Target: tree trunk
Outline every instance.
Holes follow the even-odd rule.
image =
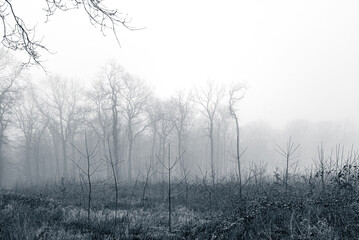
[[[132,179],[132,154],[133,144],[133,140],[129,140],[128,156],[128,175],[130,182]]]
[[[71,160],[71,167],[72,165],[71,170],[71,177],[73,180],[74,182],[76,178],[76,166]],[[76,158],[76,156],[75,148],[73,148],[72,146],[71,151],[71,157],[74,162]],[[73,134],[71,142],[74,144],[75,144],[75,139],[73,138],[75,138]]]
[[[172,208],[171,207],[171,168],[171,163],[170,146],[170,142],[168,145],[168,200],[169,218],[169,223],[168,221],[169,227],[169,232],[173,231],[172,230],[171,221]]]
[[[29,139],[26,139],[26,143],[25,156],[25,168],[27,176],[29,181],[31,181],[32,176],[31,165],[31,143]]]
[[[106,139],[104,138],[102,138],[102,149],[101,156],[105,156],[106,154]],[[110,178],[112,176],[111,173],[111,165],[109,164],[107,164],[106,170],[107,178]]]
[[[91,212],[91,208],[92,192],[92,184],[91,180],[90,165],[90,157],[88,151],[87,152],[87,170],[88,186],[88,202],[87,217],[88,223],[90,220]],[[86,141],[86,149],[87,147],[87,139]]]
[[[62,148],[62,156],[64,171],[63,176],[66,180],[68,176],[67,156],[66,141],[64,126],[63,121],[64,121],[63,116],[63,115],[61,107],[59,110],[60,124],[60,133]]]
[[[178,159],[181,155],[182,149],[182,131],[178,131],[178,136],[177,134],[178,140],[178,147],[177,145],[178,149]],[[181,160],[180,161],[180,165],[181,171],[184,176],[185,172],[185,167],[183,159]]]
[[[4,183],[4,158],[2,148],[3,150],[3,136],[1,132],[0,133],[0,187],[3,187]]]
[[[156,146],[156,135],[158,134],[154,133],[153,136],[151,150],[151,157],[150,161],[151,159],[151,164],[154,164],[155,146]]]
[[[112,129],[113,147],[114,161],[116,165],[117,171],[118,176],[120,176],[119,152],[119,148],[118,129],[118,113],[115,105],[112,107],[113,121]]]
[[[156,138],[156,134],[157,136],[156,130],[153,134],[152,144],[151,149],[150,164],[150,165],[154,165],[155,159],[155,154]],[[153,173],[153,178],[151,179],[156,179],[156,177],[157,173],[155,173],[154,175]]]
[[[287,190],[288,184],[289,168],[289,162],[290,156],[291,155],[287,154],[286,159],[286,166],[285,181],[285,190]]]
[[[219,128],[217,128],[215,139],[216,139],[217,147],[215,153],[216,163],[217,173],[220,174],[222,165],[221,166],[220,153],[222,148],[220,138],[220,133],[221,129]]]
[[[238,173],[239,191],[239,195],[241,199],[242,197],[242,186],[241,169],[240,157],[240,153],[239,146],[240,148],[239,135],[239,126],[237,117],[235,117],[236,129],[236,155],[237,161]]]
[[[62,140],[62,153],[64,168],[64,178],[67,179],[68,175],[67,157],[67,150],[66,141],[64,140]]]
[[[34,145],[35,149],[34,155],[35,160],[36,180],[38,183],[40,179],[40,167],[39,160],[40,162],[39,151],[39,145],[36,141]],[[45,167],[44,165],[43,167]]]
[[[215,174],[214,157],[214,147],[213,130],[213,121],[211,121],[210,124],[209,134],[210,142],[210,156],[211,172],[212,183],[214,186],[215,182]]]
[[[132,152],[134,140],[132,129],[132,123],[131,118],[129,118],[128,123],[128,133],[127,137],[128,137],[128,170],[128,177],[131,182],[132,179]]]
[[[56,138],[54,133],[52,133],[52,137],[54,150],[55,160],[56,168],[56,172],[58,179],[60,176],[60,167],[59,160],[60,162],[59,157],[58,146]]]
[[[165,138],[163,139],[162,140],[162,154],[161,161],[163,161],[164,162],[166,158],[166,154],[165,156],[166,150],[166,138]],[[163,168],[162,173],[162,180],[164,183],[165,179],[165,168]]]

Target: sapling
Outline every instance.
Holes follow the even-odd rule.
[[[150,178],[152,177],[155,172],[156,167],[158,163],[159,162],[154,163],[154,165],[151,161],[150,164],[145,163],[146,171],[144,175],[140,170],[139,172],[142,176],[144,179],[144,185],[142,191],[142,201],[143,205],[144,205],[146,197],[146,193],[148,186]]]
[[[92,182],[91,178],[92,176],[102,164],[103,161],[100,161],[95,168],[92,169],[91,166],[96,163],[93,163],[92,160],[96,155],[96,151],[99,143],[98,141],[96,145],[90,152],[88,145],[86,131],[85,134],[85,152],[80,151],[74,144],[71,144],[74,149],[83,157],[86,159],[86,169],[84,169],[77,163],[72,159],[71,159],[75,165],[79,168],[82,173],[86,176],[88,185],[88,197],[87,216],[87,220],[90,221],[91,211],[92,191]]]
[[[238,175],[237,174],[238,183],[239,193],[239,197],[242,198],[242,190],[244,186],[247,183],[242,183],[241,165],[241,158],[246,151],[247,150],[247,146],[240,154],[239,149],[239,139],[237,136],[237,152],[236,154],[232,154],[230,151],[229,153],[232,157],[236,159]]]
[[[172,231],[171,222],[171,216],[172,212],[171,203],[171,189],[172,191],[171,182],[171,175],[172,171],[182,157],[185,151],[183,151],[181,155],[177,158],[173,164],[171,164],[171,159],[170,142],[168,145],[168,160],[167,167],[165,163],[161,161],[157,155],[156,156],[158,160],[167,172],[168,176],[168,204],[169,218],[168,222],[169,230],[170,233]]]
[[[198,165],[200,171],[202,175],[202,177],[201,181],[205,189],[208,193],[209,206],[209,210],[212,211],[212,191],[209,187],[207,182],[208,180],[207,181],[207,176],[208,174],[206,170],[205,175],[202,170]]]
[[[115,191],[115,226],[116,224],[117,219],[118,205],[118,181],[116,173],[116,165],[120,163],[119,161],[115,163],[113,160],[110,144],[109,137],[107,140],[108,145],[109,157],[105,156],[107,155],[104,156],[106,161],[111,167],[113,177],[114,181]]]
[[[299,149],[300,145],[301,144],[294,144],[294,142],[292,142],[291,137],[290,137],[285,148],[280,147],[277,143],[277,147],[275,150],[286,159],[285,177],[284,179],[285,189],[286,191],[288,186],[289,170],[289,165],[290,161],[294,159],[293,154]]]

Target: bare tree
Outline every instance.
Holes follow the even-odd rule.
[[[157,156],[158,161],[160,162],[163,167],[167,172],[168,176],[168,203],[169,217],[168,224],[169,228],[169,232],[173,231],[172,230],[171,220],[172,212],[172,206],[171,201],[172,193],[171,193],[173,189],[171,185],[171,175],[178,162],[179,162],[182,157],[184,153],[184,152],[181,153],[177,159],[177,156],[175,160],[172,164],[171,161],[171,156],[170,143],[168,143],[168,153],[167,164],[163,161]]]
[[[112,173],[112,176],[114,180],[115,194],[115,217],[114,215],[115,224],[115,226],[117,221],[118,205],[119,193],[118,184],[118,180],[116,172],[116,164],[119,164],[119,162],[115,163],[112,157],[112,153],[110,143],[109,137],[107,140],[108,152],[108,158],[107,155],[104,155],[105,161],[106,161],[108,165],[110,165]]]
[[[25,167],[29,180],[32,176],[32,155],[35,135],[35,131],[40,128],[41,123],[40,118],[41,120],[41,114],[38,109],[34,97],[34,92],[31,85],[23,95],[21,103],[17,105],[14,109],[15,109],[14,114],[15,112],[16,126],[19,128],[23,135],[25,140]],[[35,162],[36,168],[36,178],[39,179],[39,163],[37,157]]]
[[[86,132],[85,133],[85,151],[83,152],[77,148],[74,144],[71,143],[72,147],[86,160],[86,167],[84,170],[80,165],[80,163],[77,163],[73,158],[72,160],[74,163],[86,177],[87,178],[88,190],[88,196],[87,215],[87,220],[90,221],[91,212],[92,194],[92,181],[91,177],[101,165],[103,161],[101,161],[96,163],[92,160],[96,157],[96,152],[99,142],[97,142],[96,146],[90,150],[88,144]]]
[[[294,159],[293,154],[299,149],[300,145],[301,144],[294,144],[294,141],[293,143],[290,136],[285,148],[283,148],[278,145],[277,144],[277,148],[275,149],[278,153],[284,157],[285,157],[286,163],[285,174],[284,179],[285,189],[287,190],[288,185],[290,161]]]
[[[249,170],[252,174],[253,178],[254,178],[255,186],[256,193],[258,193],[258,187],[262,189],[263,188],[264,178],[265,174],[266,174],[268,162],[264,164],[261,160],[258,164],[254,162],[251,163],[249,169]]]
[[[120,128],[121,124],[120,117],[121,91],[123,91],[123,79],[125,75],[125,72],[123,67],[119,65],[114,62],[111,62],[105,66],[102,70],[99,77],[101,90],[108,100],[111,111],[111,131],[113,150],[113,155],[115,164],[117,168],[117,172],[120,177],[120,164],[116,164],[120,161],[119,151],[120,153],[119,140]]]
[[[3,46],[9,49],[23,51],[27,53],[29,57],[29,63],[41,64],[40,53],[43,50],[48,51],[47,47],[42,43],[41,38],[38,38],[35,34],[35,28],[31,27],[27,24],[25,22],[22,17],[17,14],[16,8],[11,0],[0,0],[0,15],[2,22],[3,34],[3,38],[2,42]],[[120,13],[117,9],[109,8],[104,5],[105,1],[83,0],[78,0],[74,1],[70,0],[44,0],[45,5],[44,9],[47,19],[57,11],[66,11],[78,9],[80,8],[87,13],[91,24],[100,28],[103,34],[108,30],[112,31],[118,42],[119,42],[117,35],[117,29],[118,25],[124,26],[126,28],[132,30],[137,29],[129,25],[130,21],[128,18],[127,14]]]
[[[129,74],[126,74],[123,80],[124,84],[124,88],[122,92],[120,92],[123,102],[123,109],[122,113],[127,122],[127,128],[128,152],[128,176],[129,180],[132,180],[132,159],[133,145],[137,137],[144,132],[151,123],[148,116],[146,116],[146,105],[148,104],[149,98],[151,93],[148,88],[142,80]]]
[[[5,158],[3,154],[3,148],[7,140],[6,135],[6,131],[11,121],[11,116],[13,112],[13,108],[19,96],[20,90],[21,90],[18,82],[22,67],[18,67],[12,58],[2,50],[0,48],[0,187],[3,183],[4,167]]]
[[[316,172],[315,177],[320,177],[322,189],[324,192],[326,184],[330,175],[333,170],[333,173],[335,169],[334,165],[333,153],[334,150],[332,148],[330,152],[331,153],[326,156],[325,155],[325,151],[323,145],[322,141],[320,145],[320,146],[317,147],[318,160],[313,159],[314,164],[316,168]]]
[[[51,142],[51,140],[47,137],[48,129],[48,121],[44,117],[40,117],[42,118],[38,119],[38,123],[32,134],[33,141],[32,146],[32,150],[34,153],[35,164],[35,168],[36,176],[37,180],[40,180],[40,175],[44,179],[46,175],[46,166],[47,162],[45,156],[49,156],[47,154],[43,155],[46,150],[45,145],[46,147],[46,140],[50,140],[49,142]],[[40,170],[42,170],[42,175],[40,174]],[[42,169],[39,168],[41,167]]]
[[[165,102],[161,102],[157,105],[158,107],[158,134],[160,138],[159,151],[161,159],[165,159],[166,151],[166,146],[168,139],[174,128],[174,127],[171,110],[170,106],[171,106],[170,102],[166,101]]]
[[[140,173],[142,176],[144,180],[144,183],[142,191],[142,204],[144,205],[146,198],[146,194],[150,181],[150,179],[152,176],[156,171],[156,167],[158,163],[159,162],[154,163],[150,161],[150,162],[148,165],[146,162],[145,167],[145,173],[144,175],[141,171]]]
[[[176,131],[177,137],[177,155],[180,156],[183,150],[182,141],[189,124],[189,119],[190,113],[192,106],[192,95],[182,90],[182,91],[177,92],[176,96],[172,97],[171,101],[174,108],[173,116],[174,126]],[[185,165],[183,157],[180,163],[182,173],[184,173],[185,169]]]
[[[217,114],[217,110],[220,103],[224,96],[224,90],[223,86],[216,86],[213,82],[209,81],[206,87],[200,90],[196,90],[196,101],[200,106],[201,112],[205,117],[208,121],[207,135],[209,139],[210,143],[210,156],[211,172],[212,184],[216,183],[215,182],[215,178],[214,147],[214,125],[215,115]]]
[[[201,174],[202,178],[197,177],[197,180],[202,184],[204,188],[208,193],[208,199],[209,209],[211,213],[212,211],[212,203],[214,192],[210,185],[209,187],[208,181],[209,182],[212,180],[208,180],[208,171],[203,172],[199,165],[198,167]],[[213,184],[212,187],[214,187]]]
[[[96,79],[93,83],[93,89],[86,94],[89,103],[85,109],[83,118],[85,123],[92,129],[100,140],[101,144],[99,148],[100,153],[101,157],[107,153],[107,141],[111,135],[111,104],[110,100],[104,92],[104,85],[103,87],[104,82],[100,79]],[[109,178],[112,175],[110,167],[108,164],[107,174]]]
[[[78,126],[81,115],[79,109],[80,100],[82,96],[82,92],[78,86],[73,81],[69,81],[58,76],[56,77],[50,77],[46,82],[46,87],[42,101],[42,104],[38,104],[39,109],[43,115],[48,121],[49,127],[53,133],[57,135],[61,143],[64,178],[68,177],[67,145],[72,140]]]
[[[236,127],[236,157],[238,172],[238,177],[239,185],[242,186],[241,166],[240,155],[241,157],[240,148],[240,142],[239,129],[238,108],[238,104],[240,100],[244,98],[246,87],[243,85],[238,84],[232,87],[229,92],[229,110],[230,116],[234,119]],[[242,189],[240,186],[240,197],[242,197]]]
[[[151,165],[154,165],[155,163],[154,158],[155,160],[155,155],[156,141],[158,136],[159,120],[160,113],[158,105],[158,103],[161,101],[152,97],[149,99],[149,103],[147,106],[147,110],[146,110],[150,120],[149,131],[151,135],[152,139],[151,144],[151,148],[150,161]]]
[[[218,160],[218,164],[216,167],[217,173],[218,171],[217,175],[220,174],[221,170],[226,170],[227,161],[224,160],[228,159],[227,155],[228,153],[227,148],[230,144],[232,134],[230,121],[231,116],[230,115],[228,110],[228,106],[222,105],[218,108],[215,118],[214,122],[214,137],[216,144],[215,154],[215,158]]]

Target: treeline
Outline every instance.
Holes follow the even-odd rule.
[[[10,64],[5,55],[1,59],[5,68],[12,68],[2,82],[1,91],[7,99],[1,101],[2,114],[0,121],[2,128],[1,140],[2,146],[0,161],[1,184],[11,181],[18,180],[29,182],[45,182],[49,180],[70,179],[79,180],[87,163],[82,153],[91,148],[94,152],[90,165],[94,172],[93,177],[110,178],[114,172],[120,180],[134,180],[150,166],[166,161],[169,155],[174,159],[181,157],[175,174],[188,174],[192,168],[210,172],[213,179],[226,172],[229,167],[227,160],[231,139],[228,110],[227,89],[210,81],[204,88],[191,91],[179,91],[169,99],[163,100],[156,97],[147,83],[141,79],[129,73],[119,64],[112,62],[99,69],[99,73],[91,82],[91,87],[80,86],[78,82],[64,78],[59,75],[49,75],[46,79],[31,81],[26,72],[14,63]],[[165,176],[158,165],[156,170],[151,178],[158,180]],[[115,169],[111,169],[110,158]],[[245,91],[245,86],[239,88]]]
[[[277,165],[281,170],[285,161],[274,151],[277,144],[284,144],[290,135],[296,143],[301,144],[298,154],[302,166],[309,166],[316,155],[316,148],[323,139],[331,147],[340,142],[347,145],[357,140],[357,135],[353,134],[348,138],[337,135],[346,132],[337,124],[314,124],[304,121],[293,122],[282,130],[276,130],[261,122],[240,125],[239,134],[239,150],[237,155],[236,130],[235,118],[230,109],[236,113],[237,120],[241,123],[240,101],[244,96],[247,87],[241,83],[230,86],[224,86],[209,82],[199,89],[177,91],[170,99],[159,99],[153,93],[150,86],[143,80],[128,72],[120,65],[114,62],[106,64],[91,81],[90,87],[81,86],[78,82],[64,78],[59,75],[50,75],[42,80],[31,81],[25,70],[2,51],[0,61],[1,68],[0,95],[0,185],[24,181],[31,183],[39,183],[51,180],[57,181],[62,178],[76,181],[85,177],[84,170],[89,166],[92,177],[100,179],[112,178],[114,172],[120,181],[134,180],[151,170],[151,180],[163,180],[165,176],[165,168],[161,165],[169,159],[179,162],[173,172],[173,177],[184,178],[207,174],[213,183],[224,177],[238,176],[238,168],[242,173],[242,178],[247,178],[256,168],[264,168],[268,171],[274,171]],[[91,151],[91,159],[86,159],[86,151]],[[296,165],[291,165],[292,171],[299,171]],[[240,153],[241,168],[239,168],[237,158]]]

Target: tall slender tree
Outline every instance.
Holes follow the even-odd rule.
[[[158,135],[160,139],[159,150],[160,158],[165,160],[166,156],[166,145],[168,142],[169,137],[172,132],[174,128],[173,120],[172,118],[173,114],[171,112],[171,103],[168,101],[162,101],[158,106]],[[162,180],[164,180],[164,175],[162,175]]]
[[[124,68],[115,62],[111,62],[104,66],[99,76],[99,81],[101,81],[101,89],[104,95],[109,102],[110,109],[111,113],[111,127],[112,147],[114,162],[117,169],[118,176],[120,179],[123,174],[120,173],[121,169],[120,162],[120,149],[119,140],[121,125],[121,121],[120,116],[121,112],[121,93],[124,89],[123,82],[125,72]]]
[[[84,114],[83,118],[85,123],[94,131],[96,135],[100,140],[101,143],[99,147],[99,151],[101,156],[107,154],[108,150],[108,145],[107,147],[108,140],[111,135],[111,128],[112,124],[111,117],[111,102],[109,98],[104,93],[104,82],[100,79],[96,79],[93,83],[93,88],[86,94],[88,102],[88,104],[85,108]],[[107,163],[107,173],[108,177],[112,177],[112,171],[111,166]]]
[[[137,137],[144,132],[151,123],[146,111],[146,105],[148,104],[149,98],[151,93],[149,89],[142,80],[127,73],[124,78],[124,88],[121,94],[123,102],[123,109],[122,114],[127,122],[127,126],[128,154],[128,176],[130,181],[132,178],[132,159],[133,145]]]
[[[217,110],[221,101],[224,97],[224,87],[216,85],[213,81],[208,81],[206,87],[196,91],[196,102],[199,104],[201,112],[208,122],[207,133],[210,143],[210,160],[211,172],[212,184],[216,183],[215,182],[215,177],[216,173],[214,157],[214,129],[215,117],[217,113]]]
[[[239,127],[238,104],[241,99],[243,99],[245,94],[246,89],[245,85],[237,84],[230,89],[229,94],[229,110],[230,116],[234,119],[236,127],[236,155],[235,155],[237,163],[238,173],[238,177],[240,193],[240,197],[242,197],[242,184],[241,167],[241,163],[240,159],[241,155],[240,150],[240,135]]]
[[[179,156],[182,154],[183,150],[183,139],[185,134],[189,127],[190,123],[189,119],[193,105],[193,97],[191,93],[187,93],[183,90],[179,91],[178,91],[174,97],[172,97],[171,102],[173,106],[174,109],[173,114],[173,118],[174,126],[176,131],[177,139],[177,155]],[[184,159],[182,156],[180,163],[182,173],[184,173],[185,168],[185,164]]]

